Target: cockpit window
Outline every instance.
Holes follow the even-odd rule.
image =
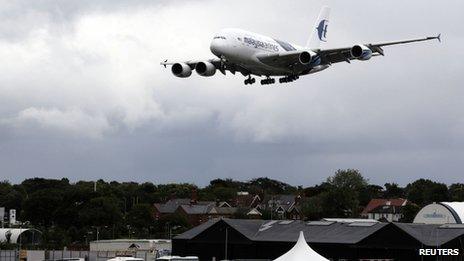
[[[216,36],[212,39],[221,39],[226,40],[226,37],[222,36]]]

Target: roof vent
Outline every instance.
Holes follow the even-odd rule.
[[[355,222],[350,224],[347,226],[354,227],[371,227],[379,223],[375,223],[361,222]]]
[[[308,224],[306,225],[313,226],[329,226],[337,222],[320,221],[311,221],[306,223]]]
[[[259,232],[260,232],[270,229],[272,226],[273,225],[279,221],[271,221],[267,223],[262,225],[260,229],[259,228]]]

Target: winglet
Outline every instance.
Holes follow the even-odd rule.
[[[167,68],[167,65],[166,67],[168,60],[166,59],[165,61],[160,63],[160,64],[164,66],[164,68]]]
[[[442,33],[438,34],[437,39],[441,44],[441,34]]]

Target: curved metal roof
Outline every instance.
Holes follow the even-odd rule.
[[[23,233],[27,231],[32,231],[41,233],[39,230],[26,228],[0,228],[0,242],[12,242],[17,243],[18,241],[19,236]]]
[[[453,215],[457,223],[462,224],[464,220],[464,202],[441,202],[440,204],[446,207]]]

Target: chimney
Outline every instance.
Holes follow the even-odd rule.
[[[297,195],[294,200],[295,201],[295,205],[299,205],[301,198],[301,196],[299,195]]]
[[[170,195],[169,200],[173,200],[176,199],[176,195],[175,192],[172,192]]]
[[[198,200],[197,189],[195,188],[192,189],[190,204],[193,205],[197,204]]]

